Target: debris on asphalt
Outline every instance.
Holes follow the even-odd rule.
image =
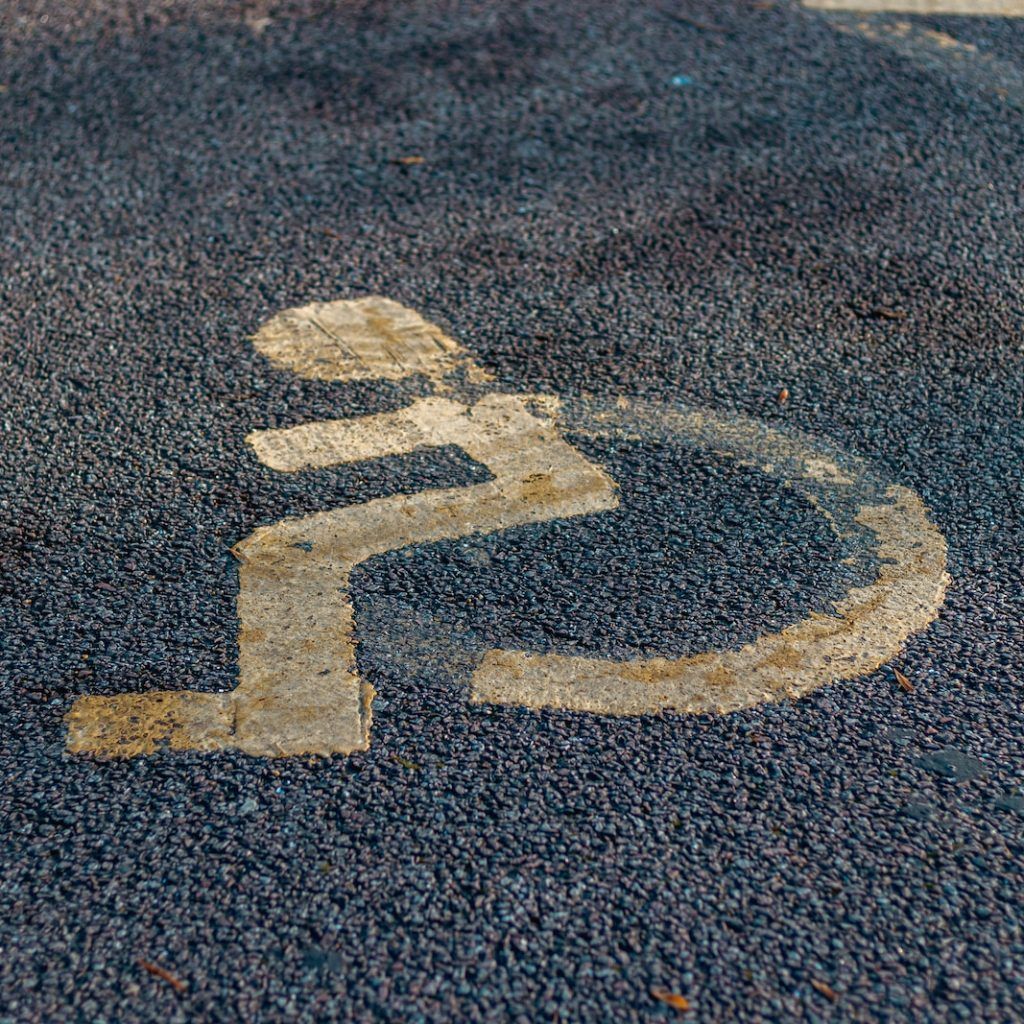
[[[825,982],[817,979],[811,979],[810,984],[816,991],[832,1002],[836,1002],[840,995],[829,985]]]
[[[655,987],[650,990],[651,997],[681,1012],[686,1012],[692,1009],[690,1001],[682,995],[660,987]]]
[[[902,690],[908,693],[914,692],[914,687],[909,679],[899,668],[893,667],[893,673],[895,680]]]
[[[413,166],[425,163],[425,157],[418,155],[409,155],[391,159],[389,163],[396,165],[407,166]]]
[[[777,401],[781,404],[785,404],[789,400],[790,394],[787,388],[783,387],[777,394]]]
[[[156,964],[141,958],[138,962],[140,967],[150,974],[166,982],[179,994],[184,993],[188,988],[188,984],[164,968]]]
[[[683,74],[678,74],[672,77],[671,82],[672,85],[678,87],[685,87],[693,84],[693,78]]]
[[[890,321],[901,321],[907,319],[909,315],[906,311],[884,305],[867,307],[860,304],[850,303],[849,307],[854,314],[861,319],[878,319]]]

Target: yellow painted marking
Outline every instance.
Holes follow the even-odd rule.
[[[1024,16],[1024,0],[803,0],[804,6],[813,9],[835,11],[878,12],[929,15],[935,14],[1016,17]]]
[[[868,531],[865,554],[877,561],[877,577],[868,586],[853,588],[834,605],[834,615],[815,613],[782,631],[766,635],[736,651],[712,651],[677,659],[616,660],[513,651],[487,651],[471,680],[473,702],[556,708],[616,715],[635,715],[670,710],[692,713],[726,712],[770,701],[803,696],[828,683],[867,674],[894,658],[910,636],[926,627],[938,615],[948,583],[945,539],[929,520],[925,506],[913,491],[895,486],[884,488],[878,499],[865,500],[859,480],[830,457],[754,421],[738,417],[726,419],[709,412],[639,406],[631,411],[619,401],[613,408],[578,412],[569,428],[598,437],[639,438],[654,436],[680,439],[755,467],[800,488],[801,482],[822,491],[805,493],[840,538],[850,539],[840,519]]]
[[[1021,70],[1017,65],[981,48],[975,43],[960,40],[946,32],[930,27],[927,23],[882,15],[872,15],[867,8],[859,7],[859,15],[851,8],[835,8],[829,22],[837,32],[886,47],[929,73],[936,73],[952,79],[958,87],[986,95],[991,99],[1019,112],[1024,110],[1024,90],[1021,83]],[[1017,0],[1014,11],[1001,11],[1006,15],[1024,16],[1024,0]],[[969,10],[946,12],[980,14],[986,12],[972,5]]]
[[[368,296],[360,299],[311,304],[282,312],[265,324],[253,338],[254,346],[276,366],[289,370],[304,378],[331,381],[366,379],[398,380],[421,373],[438,381],[471,358],[465,350],[438,327],[427,321],[415,311],[387,298]]]
[[[904,489],[893,488],[894,505],[863,508],[861,520],[875,530],[880,554],[895,558],[892,565],[884,564],[874,584],[853,590],[835,606],[836,617],[816,613],[780,633],[766,635],[737,651],[711,652],[673,660],[661,658],[620,662],[590,658],[503,651],[488,651],[472,679],[472,701],[483,703],[505,703],[537,708],[548,707],[618,715],[638,715],[667,709],[691,713],[731,711],[765,702],[800,697],[830,682],[862,676],[889,662],[901,649],[907,638],[933,621],[945,594],[945,545],[917,496]],[[926,540],[922,551],[907,551],[891,540],[909,532]]]
[[[402,547],[614,508],[619,501],[611,478],[558,436],[553,424],[529,413],[524,396],[491,394],[470,407],[442,398],[422,399],[400,412],[250,435],[258,455],[274,467],[289,471],[340,464],[430,447],[456,444],[493,474],[493,480],[478,485],[393,496],[262,527],[235,548],[240,564],[239,686],[229,694],[165,692],[119,697],[82,697],[68,715],[68,750],[124,758],[152,752],[161,747],[204,750],[236,748],[261,756],[348,753],[368,747],[372,687],[359,677],[356,665],[353,612],[348,583],[353,568],[372,556]]]
[[[382,498],[261,527],[234,548],[239,561],[239,684],[230,694],[171,691],[78,699],[67,716],[69,751],[126,758],[166,748],[210,751],[234,748],[259,756],[348,753],[368,747],[373,689],[358,673],[350,579],[353,569],[368,558],[399,548],[613,509],[619,504],[614,481],[561,437],[553,417],[560,408],[554,397],[492,393],[471,403],[438,396],[420,399],[395,412],[254,432],[247,439],[261,462],[278,471],[295,473],[453,444],[493,474],[487,483]],[[580,402],[561,411],[568,429],[601,437],[675,440],[751,465],[805,494],[840,538],[861,548],[853,564],[877,564],[875,581],[850,590],[827,616],[819,613],[735,651],[712,651],[681,659],[612,660],[521,651],[490,651],[484,655],[471,680],[471,700],[624,715],[666,710],[720,712],[807,693],[829,682],[867,673],[894,657],[908,637],[935,619],[946,589],[946,544],[915,493],[900,487],[882,487],[865,466],[741,417],[723,418],[706,411],[636,405],[622,397],[606,408]],[[483,377],[453,341],[418,352],[419,341],[396,345],[397,322],[415,336],[426,322],[386,299],[303,306],[271,320],[275,358],[308,370],[324,352],[320,328],[308,328],[311,319],[348,340],[358,359],[344,364],[348,379],[373,374],[391,380],[400,366],[432,376],[462,367],[468,380]],[[370,313],[380,329],[374,350]],[[289,340],[282,324],[291,323],[296,334]]]

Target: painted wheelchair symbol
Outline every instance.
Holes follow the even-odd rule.
[[[350,576],[365,559],[399,548],[613,509],[619,504],[615,481],[561,436],[560,427],[577,434],[671,441],[746,462],[803,494],[824,516],[852,561],[874,575],[872,583],[848,590],[829,615],[817,613],[735,650],[710,651],[686,657],[615,660],[513,650],[490,650],[483,655],[469,680],[471,701],[629,716],[658,712],[725,712],[811,692],[825,684],[866,674],[892,659],[910,636],[935,619],[947,586],[945,542],[916,493],[885,481],[862,461],[751,420],[691,408],[630,402],[590,403],[500,392],[462,347],[413,311],[385,298],[372,297],[304,306],[274,316],[254,338],[257,349],[276,366],[320,380],[430,378],[438,393],[395,412],[254,432],[247,439],[261,463],[281,473],[321,468],[455,444],[492,474],[486,483],[390,496],[261,527],[234,548],[239,560],[239,681],[231,693],[172,691],[78,698],[67,716],[69,752],[128,758],[163,748],[210,751],[233,748],[258,756],[346,754],[369,747],[373,687],[358,674]]]

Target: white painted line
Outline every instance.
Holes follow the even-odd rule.
[[[536,410],[553,405],[534,396],[495,393],[465,404],[445,397],[422,398],[397,412],[252,433],[247,439],[262,462],[281,473],[320,468],[455,444],[493,474],[487,483],[383,498],[261,527],[234,548],[239,560],[239,684],[227,695],[177,691],[77,699],[68,716],[69,751],[127,758],[161,749],[239,749],[258,756],[348,753],[368,747],[373,688],[358,675],[350,579],[353,568],[370,557],[398,548],[612,509],[619,503],[614,481],[561,437],[555,423]],[[636,405],[622,399],[609,407],[570,403],[563,416],[566,428],[610,439],[629,437],[680,443],[748,463],[800,492],[818,509],[873,582],[850,590],[827,616],[819,613],[735,651],[708,651],[689,658],[612,660],[512,650],[486,652],[471,681],[471,700],[622,715],[660,711],[723,712],[807,693],[830,682],[865,674],[895,657],[909,636],[929,625],[943,601],[946,581],[946,544],[914,492],[879,481],[866,464],[750,420],[691,409]],[[396,343],[395,322],[405,323],[418,339],[431,325],[386,299],[306,306],[274,318],[272,358],[314,377],[330,363],[346,379],[420,372],[437,380],[455,368],[478,380],[486,377],[453,342],[420,349],[418,341]],[[325,348],[320,326],[308,328],[313,318],[335,338],[342,337],[358,358]],[[295,324],[293,337],[280,325]]]
[[[940,14],[969,16],[1014,17],[1024,16],[1024,0],[802,0],[806,8],[830,11],[846,11],[866,13],[877,12],[928,15]]]

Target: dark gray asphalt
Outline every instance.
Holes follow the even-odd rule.
[[[1022,109],[1012,70],[1024,66],[1024,21],[913,18],[998,57],[1001,86],[987,89],[986,62],[938,47],[922,61],[788,2],[377,2],[272,6],[229,4],[32,2],[0,9],[0,344],[3,358],[0,557],[0,1022],[662,1021],[680,1014],[649,995],[658,986],[688,997],[693,1021],[995,1021],[1024,1017],[1022,683],[1024,676]],[[326,761],[255,761],[240,754],[157,756],[119,764],[66,756],[62,718],[76,694],[233,686],[236,568],[227,549],[262,522],[397,491],[474,479],[475,468],[455,453],[436,453],[287,478],[259,466],[242,441],[251,429],[398,407],[425,384],[311,384],[272,369],[245,340],[266,317],[290,305],[374,292],[397,298],[447,327],[513,390],[663,397],[735,411],[808,432],[866,458],[922,495],[949,541],[952,585],[940,619],[897,662],[916,688],[904,694],[888,669],[798,701],[719,718],[671,715],[625,720],[468,705],[465,652],[503,644],[615,654],[731,646],[823,607],[848,585],[827,530],[803,500],[750,470],[639,443],[601,454],[623,485],[623,512],[383,556],[357,573],[362,666],[379,691],[370,752]],[[140,959],[165,967],[186,991],[143,970]]]

